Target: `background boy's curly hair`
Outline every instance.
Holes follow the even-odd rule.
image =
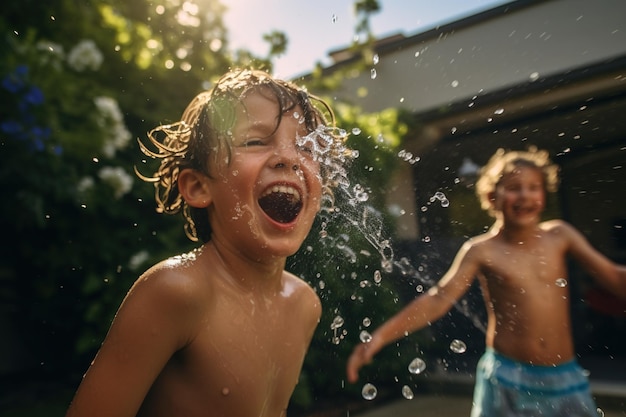
[[[190,207],[184,200],[179,192],[177,183],[180,170],[191,168],[211,177],[210,167],[216,163],[218,157],[225,155],[230,163],[232,141],[231,130],[236,122],[236,106],[243,101],[248,93],[262,89],[264,94],[269,94],[276,100],[278,111],[277,129],[284,113],[299,106],[302,112],[303,123],[308,133],[313,132],[321,126],[334,126],[335,122],[334,114],[328,104],[292,83],[274,78],[262,71],[245,69],[231,71],[220,78],[211,90],[198,94],[186,108],[179,122],[160,126],[148,132],[148,143],[139,140],[140,150],[149,157],[162,160],[158,169],[152,176],[144,176],[135,169],[138,176],[145,181],[154,183],[157,211],[172,214],[182,212],[185,219],[185,233],[193,241],[199,240],[206,242],[210,240],[211,230],[206,209]],[[337,146],[346,139],[338,135],[332,134],[333,140]],[[328,186],[323,175],[323,185],[327,191]],[[154,152],[151,147],[157,148]]]
[[[539,150],[532,145],[527,151],[509,151],[499,148],[485,165],[481,168],[478,181],[477,179],[475,190],[483,209],[488,211],[492,215],[494,214],[492,204],[490,200],[490,194],[495,192],[496,187],[504,175],[511,173],[516,168],[520,166],[528,166],[536,168],[542,172],[544,183],[544,189],[548,192],[554,192],[558,189],[559,179],[558,177],[559,167],[550,160],[548,151],[543,150]]]

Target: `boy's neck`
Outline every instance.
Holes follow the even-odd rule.
[[[538,224],[531,224],[522,226],[506,224],[503,220],[499,219],[493,224],[491,229],[493,233],[501,236],[505,240],[509,242],[513,242],[517,244],[521,242],[527,242],[536,239],[538,236],[539,229]]]
[[[204,245],[204,249],[212,254],[215,264],[212,263],[211,268],[220,268],[224,270],[227,279],[244,289],[255,291],[272,290],[276,285],[280,288],[283,271],[285,266],[286,260],[277,258],[272,262],[258,262],[238,256],[238,253],[220,245],[215,242],[211,241]]]

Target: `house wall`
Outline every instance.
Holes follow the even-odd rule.
[[[497,7],[497,13],[489,12],[408,38],[393,48],[379,52],[379,63],[370,67],[377,73],[374,79],[370,71],[364,71],[347,78],[337,96],[359,105],[368,113],[391,107],[400,107],[418,113],[444,107],[450,104],[533,81],[575,68],[581,68],[626,54],[626,3],[622,0],[549,0],[545,1],[518,1],[509,6]]]

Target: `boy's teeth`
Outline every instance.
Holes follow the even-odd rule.
[[[299,200],[300,196],[298,190],[292,187],[283,185],[276,185],[265,191],[266,192],[262,195],[264,196],[268,195],[272,193],[282,193],[289,194],[293,195],[295,199]]]

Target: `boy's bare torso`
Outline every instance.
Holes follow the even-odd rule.
[[[500,234],[494,235],[487,234],[477,239],[472,249],[481,260],[479,277],[488,313],[487,345],[507,356],[525,362],[544,365],[553,365],[571,360],[574,356],[569,305],[570,292],[567,286],[566,252],[568,243],[559,232],[558,225],[544,223],[527,239],[516,241],[509,241]]]
[[[181,415],[187,416],[270,417],[284,416],[290,396],[297,382],[302,362],[318,318],[319,300],[310,287],[297,278],[285,272],[280,291],[251,291],[240,286],[227,276],[214,259],[199,259],[196,264],[187,267],[186,273],[198,278],[199,284],[193,289],[204,308],[199,309],[199,316],[192,332],[191,340],[170,359],[151,388],[138,415],[151,417]]]

